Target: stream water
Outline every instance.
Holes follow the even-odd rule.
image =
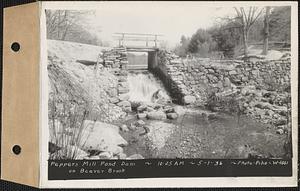
[[[151,73],[147,71],[140,71],[138,72],[130,72],[128,76],[129,90],[130,88],[129,96],[129,100],[133,102],[137,102],[152,103],[154,98],[154,94],[159,91],[161,92],[160,94],[162,95],[164,99],[170,99],[161,82]]]
[[[122,136],[128,141],[129,145],[124,148],[124,152],[128,155],[139,153],[146,158],[248,158],[250,153],[253,156],[281,158],[284,154],[283,145],[286,137],[276,134],[274,130],[261,123],[259,123],[247,117],[242,117],[238,125],[236,118],[226,114],[213,114],[214,117],[208,119],[203,117],[202,112],[207,113],[207,111],[199,109],[193,109],[187,108],[185,113],[175,120],[168,119],[159,121],[155,120],[144,120],[150,130],[148,134],[144,134],[144,129],[139,127],[136,131],[122,132]],[[128,125],[137,120],[134,116],[122,122]]]

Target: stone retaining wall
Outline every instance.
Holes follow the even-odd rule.
[[[234,86],[254,86],[258,89],[274,90],[274,86],[279,88],[289,86],[290,82],[290,60],[263,61],[249,62],[230,60],[220,60],[198,59],[179,59],[175,56],[169,53],[161,51],[158,55],[158,67],[153,70],[161,77],[167,87],[179,102],[184,103],[184,96],[195,96],[195,101],[200,104],[205,102],[204,98],[208,89],[217,92],[221,92]]]
[[[108,68],[126,69],[126,67],[128,63],[127,56],[127,52],[125,47],[122,47],[118,48],[114,48],[108,51],[104,51],[102,55],[103,59],[103,65]]]
[[[174,101],[181,104],[192,104],[200,106],[205,106],[212,92],[221,94],[225,92],[229,92],[235,89],[239,90],[239,95],[245,97],[245,102],[246,112],[268,123],[274,117],[280,119],[287,114],[286,103],[289,102],[290,90],[290,75],[291,63],[289,59],[272,61],[258,61],[248,62],[229,60],[189,59],[180,59],[174,55],[161,50],[158,54],[158,66],[153,70],[161,79],[173,97]],[[268,108],[260,106],[268,104]],[[264,102],[262,105],[260,102]],[[265,110],[271,110],[268,112]]]
[[[127,77],[128,73],[127,69],[128,63],[127,55],[127,51],[125,47],[117,47],[119,48],[114,48],[108,51],[103,52],[103,64],[104,68],[109,68],[109,71],[113,73],[117,78],[118,80],[116,88],[112,86],[110,90],[107,92],[110,97],[110,103],[114,104],[119,107],[121,107],[123,111],[128,112],[132,111],[131,110],[131,103],[128,101],[129,97],[127,94],[129,91],[129,85],[127,81]]]

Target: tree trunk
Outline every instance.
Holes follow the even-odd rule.
[[[59,9],[58,14],[58,18],[57,31],[57,39],[60,39],[60,28],[61,16],[61,12]]]
[[[66,28],[62,36],[61,40],[65,40],[66,38],[67,32],[68,34],[68,30],[70,26],[69,24],[67,27],[66,25]]]
[[[266,12],[264,22],[264,35],[263,50],[262,54],[265,55],[269,54],[268,53],[268,46],[269,30],[269,19],[270,7],[267,6],[266,8]]]
[[[244,56],[247,57],[248,57],[248,31],[245,27],[243,30],[243,38],[244,52]]]

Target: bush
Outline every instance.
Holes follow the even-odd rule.
[[[263,79],[264,85],[266,87],[260,87],[263,89],[265,88],[266,90],[271,91],[275,91],[280,93],[289,92],[290,92],[290,84],[287,83],[283,84],[279,82],[276,78],[277,78],[276,74],[269,72],[264,75],[264,81]]]
[[[206,105],[208,109],[212,110],[213,111],[222,111],[230,113],[234,112],[238,112],[240,109],[240,103],[238,98],[237,100],[237,96],[236,94],[232,94],[227,96],[223,96],[222,94],[214,93],[216,92],[211,92],[208,96],[208,100]]]
[[[239,43],[240,35],[236,30],[232,29],[223,29],[227,27],[219,27],[221,28],[216,28],[210,32],[212,36],[213,41],[216,43],[215,48],[215,50],[224,52],[223,53],[224,57],[229,58],[233,58],[234,56],[234,51],[237,44]]]
[[[207,108],[212,111],[219,111],[230,114],[230,115],[235,114],[235,116],[237,119],[237,128],[239,125],[240,121],[240,117],[244,112],[246,108],[244,108],[243,104],[245,101],[243,97],[239,96],[239,92],[238,91],[230,94],[225,95],[220,93],[218,93],[211,91],[208,95],[208,97],[206,105]]]
[[[188,45],[188,52],[202,56],[207,57],[208,55],[208,54],[212,48],[212,44],[213,44],[211,37],[211,36],[206,30],[202,29],[198,29],[197,31],[192,37]]]

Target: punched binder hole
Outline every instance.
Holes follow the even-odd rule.
[[[12,149],[13,153],[17,155],[19,155],[21,152],[21,147],[18,145],[14,145]]]
[[[20,49],[20,44],[18,42],[14,42],[13,44],[12,42],[11,48],[14,52],[18,52]]]

